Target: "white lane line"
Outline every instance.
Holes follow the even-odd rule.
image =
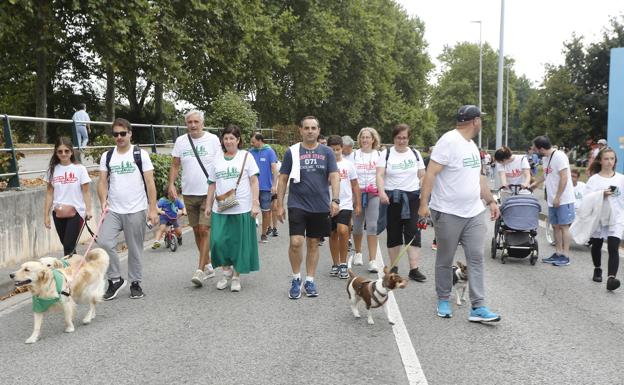
[[[402,316],[395,298],[392,292],[390,291],[386,305],[392,317],[395,321],[393,328],[395,339],[404,367],[408,381],[410,385],[427,385],[428,383],[417,356],[410,337],[403,320]],[[379,278],[382,278],[384,263],[379,244],[378,244],[376,257],[379,268],[377,273]]]

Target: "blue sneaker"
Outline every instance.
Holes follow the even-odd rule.
[[[474,322],[499,322],[501,318],[498,314],[491,312],[487,307],[483,306],[482,307],[478,307],[471,310],[469,317],[469,321]]]
[[[565,266],[570,265],[570,258],[564,255],[559,255],[557,260],[555,260],[552,264],[555,266]]]
[[[546,258],[542,258],[542,262],[545,263],[549,263],[551,264],[558,260],[559,257],[560,256],[555,253],[553,253],[550,257]]]
[[[316,287],[315,282],[311,281],[306,281],[304,284],[304,288],[307,297],[316,297],[318,296],[318,292]]]
[[[439,317],[446,318],[450,318],[452,317],[452,313],[450,304],[448,300],[440,300],[438,301],[437,310],[437,314]]]
[[[293,278],[291,282],[291,287],[289,291],[289,298],[292,299],[299,299],[301,296],[301,279],[299,278]]]

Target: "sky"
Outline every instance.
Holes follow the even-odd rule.
[[[545,64],[563,64],[563,43],[571,39],[573,33],[584,36],[586,43],[601,40],[603,31],[608,25],[611,17],[624,14],[624,0],[505,0],[505,9],[504,54],[515,59],[514,70],[518,76],[524,75],[538,87],[543,78]],[[487,42],[497,51],[499,47],[500,32],[501,0],[396,0],[407,12],[410,16],[418,16],[425,24],[425,38],[429,46],[428,51],[435,64],[439,65],[436,59],[445,45],[452,46],[456,43],[465,41],[479,43],[479,24],[470,22],[476,20],[482,20],[482,41]]]

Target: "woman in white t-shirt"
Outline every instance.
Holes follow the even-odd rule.
[[[357,136],[357,140],[360,148],[354,152],[354,165],[356,169],[361,196],[362,210],[360,215],[355,215],[353,219],[353,235],[355,252],[353,265],[362,265],[362,243],[364,228],[366,223],[366,230],[368,250],[368,272],[377,272],[378,268],[376,260],[378,239],[377,234],[377,222],[379,214],[379,195],[376,180],[376,169],[380,154],[379,148],[380,142],[380,136],[374,128],[366,127],[361,129]]]
[[[500,178],[501,186],[520,185],[526,187],[530,186],[531,177],[530,170],[530,166],[526,155],[514,155],[507,146],[503,146],[494,152],[494,159],[496,163],[496,170]],[[509,191],[506,191],[506,196],[510,195]]]
[[[92,217],[91,197],[89,187],[91,180],[85,167],[76,161],[73,150],[73,145],[70,139],[66,137],[59,137],[55,143],[54,152],[50,160],[49,167],[44,179],[47,183],[47,188],[44,206],[44,224],[47,229],[51,228],[50,212],[53,205],[52,216],[56,230],[64,249],[64,255],[69,255],[74,252],[81,229],[85,221]]]
[[[211,239],[210,246],[213,265],[223,267],[223,276],[217,283],[217,289],[222,290],[227,287],[229,278],[231,278],[231,291],[236,292],[241,291],[240,274],[259,270],[258,245],[256,230],[255,219],[260,212],[258,175],[259,169],[253,157],[246,150],[240,150],[242,146],[241,131],[239,127],[234,125],[229,125],[222,133],[222,145],[224,154],[214,159],[208,170],[208,181],[209,185],[207,194],[205,215],[211,218]],[[231,194],[238,204],[232,205],[226,205],[225,194]]]
[[[401,246],[412,242],[408,250],[410,270],[409,277],[419,282],[425,281],[426,277],[418,268],[421,243],[421,237],[418,225],[418,212],[420,201],[420,183],[425,171],[425,167],[423,159],[419,152],[409,147],[409,126],[405,124],[399,124],[392,130],[392,138],[394,146],[381,153],[377,165],[376,180],[379,193],[380,203],[387,205],[387,245],[390,262],[394,263],[400,251]],[[399,268],[393,267],[396,272]]]
[[[620,282],[616,277],[619,266],[619,247],[624,228],[624,175],[615,172],[617,158],[614,150],[610,148],[601,150],[589,168],[590,177],[586,185],[586,193],[603,191],[605,203],[610,206],[612,219],[607,223],[600,222],[590,239],[591,247],[591,253],[594,266],[593,281],[602,282],[601,253],[603,241],[607,239],[608,255],[608,276],[606,286],[607,290],[615,290],[620,286]]]

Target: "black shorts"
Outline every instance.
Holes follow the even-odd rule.
[[[350,227],[352,214],[352,210],[348,210],[344,209],[346,210],[340,210],[338,214],[335,217],[331,217],[331,230],[332,232],[336,230],[337,228],[337,224],[342,224]]]
[[[401,215],[402,203],[391,203],[387,208],[387,247],[389,248],[408,244],[413,237],[415,239],[410,246],[421,247],[421,236],[420,231],[417,226],[418,218],[418,211],[420,199],[413,199],[409,201],[410,211],[410,219],[401,219]]]
[[[291,236],[298,235],[314,238],[328,237],[330,234],[331,225],[330,224],[330,217],[329,213],[315,213],[296,208],[288,208],[289,233]]]

